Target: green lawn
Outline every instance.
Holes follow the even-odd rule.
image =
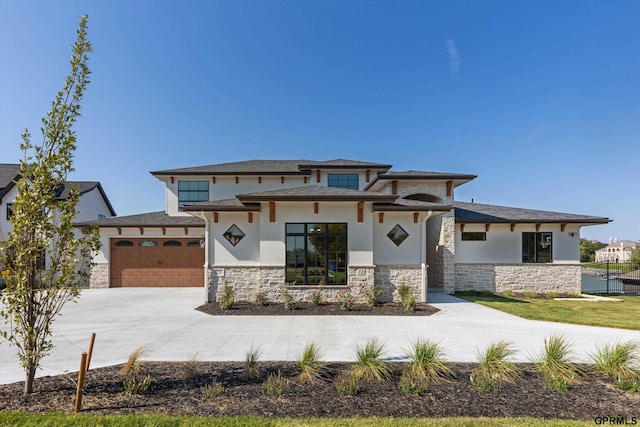
[[[497,296],[459,295],[461,298],[528,319],[596,326],[610,327],[624,329],[640,330],[640,297],[622,296],[614,296],[623,302],[558,301],[544,298],[509,298]]]
[[[241,417],[209,418],[203,417],[173,417],[157,415],[134,415],[108,416],[84,414],[77,415],[53,414],[0,413],[0,426],[44,426],[48,427],[65,426],[118,427],[122,426],[151,427],[189,427],[210,426],[233,427],[266,427],[305,426],[338,427],[342,426],[365,427],[371,426],[382,427],[410,427],[414,426],[437,427],[461,426],[476,427],[528,426],[535,427],[552,426],[563,427],[594,426],[594,420],[582,421],[550,420],[530,418],[454,418],[436,419],[414,418],[347,418],[343,419],[331,418],[288,419],[283,418]]]

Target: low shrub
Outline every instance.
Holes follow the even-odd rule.
[[[527,298],[538,298],[539,296],[539,294],[535,292],[528,291],[524,291],[526,292],[523,292],[523,296]]]
[[[561,294],[557,292],[552,292],[545,294],[545,296],[548,299],[552,299],[561,297]]]
[[[412,291],[410,287],[404,283],[397,287],[397,293],[401,303],[404,307],[410,295],[412,295]]]
[[[222,310],[230,310],[235,304],[235,294],[232,286],[228,285],[226,281],[219,299],[219,305]]]
[[[360,389],[360,380],[349,371],[340,373],[338,377],[335,379],[334,383],[336,390],[340,395],[347,396],[355,396],[359,393]]]
[[[516,296],[516,293],[513,291],[508,290],[508,291],[501,292],[504,297],[511,298]]]
[[[310,301],[312,305],[317,306],[323,305],[325,302],[323,298],[322,287],[318,287],[318,288],[312,291],[310,295]]]
[[[260,305],[263,306],[267,306],[271,303],[270,302],[266,294],[262,292],[258,291],[256,295],[256,297],[255,302]]]
[[[381,294],[382,296],[383,291],[381,287],[377,285],[373,285],[368,287],[365,291],[365,297],[367,306],[372,307],[376,307],[379,303],[379,298]]]
[[[279,369],[276,374],[272,373],[268,375],[263,385],[263,391],[266,395],[280,397],[285,394],[288,388],[289,382],[286,378],[283,377],[281,372]]]
[[[376,337],[368,340],[363,347],[359,346],[356,347],[356,360],[351,369],[352,375],[359,379],[368,380],[375,380],[379,382],[383,382],[391,376],[391,370],[388,363],[380,358],[384,355],[384,346]]]
[[[201,392],[204,397],[208,399],[219,397],[225,390],[224,385],[215,378],[214,378],[211,384],[205,386],[201,388]]]
[[[287,288],[285,287],[286,288],[281,288],[279,289],[283,297],[283,302],[285,309],[290,310],[295,310],[296,306],[295,301],[294,303],[293,297],[289,292]]]
[[[348,311],[352,310],[354,303],[355,305],[355,300],[350,290],[347,287],[347,290],[343,292],[339,293],[337,298],[340,305],[341,310],[346,311]]]
[[[408,296],[403,304],[403,309],[408,312],[414,312],[417,304],[415,296],[412,294]]]

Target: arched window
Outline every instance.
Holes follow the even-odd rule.
[[[403,198],[410,200],[422,201],[427,202],[438,203],[442,202],[441,198],[435,196],[430,194],[413,194],[411,195],[406,196]]]
[[[192,240],[194,241],[190,241],[187,243],[187,247],[201,247],[200,241],[198,240]]]
[[[163,244],[164,247],[178,247],[182,246],[181,242],[180,242],[176,240],[167,240],[169,241],[165,241]]]
[[[134,243],[132,241],[126,240],[120,240],[116,242],[114,246],[117,247],[130,247],[134,246]]]
[[[153,240],[141,240],[139,244],[140,247],[155,247],[157,246],[157,242]]]

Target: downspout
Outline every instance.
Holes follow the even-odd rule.
[[[427,253],[426,246],[427,242],[426,223],[433,215],[433,211],[428,211],[426,216],[424,220],[421,224],[421,252],[420,256],[421,266],[421,282],[422,286],[421,298],[422,302],[427,302],[427,282],[426,259]]]
[[[209,288],[210,284],[209,275],[209,246],[208,242],[209,238],[209,222],[207,217],[202,210],[200,213],[203,218],[205,222],[205,233],[204,240],[205,260],[203,268],[204,268],[204,282],[205,298],[205,302],[209,302]]]

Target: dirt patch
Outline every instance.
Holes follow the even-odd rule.
[[[223,315],[227,316],[238,315],[351,315],[400,316],[427,316],[436,313],[439,309],[424,303],[417,303],[414,311],[408,311],[404,310],[402,304],[390,302],[380,304],[371,308],[365,304],[355,304],[350,311],[342,310],[339,303],[326,303],[318,306],[305,302],[296,303],[296,308],[293,310],[286,309],[282,303],[271,303],[267,305],[263,305],[245,302],[239,302],[232,308],[228,310],[222,310],[217,303],[212,303],[204,304],[196,309],[200,311],[212,315]]]
[[[526,375],[514,384],[505,384],[498,393],[479,393],[471,387],[469,379],[473,364],[450,364],[456,376],[450,383],[432,384],[424,396],[414,396],[404,393],[400,386],[400,377],[404,363],[392,362],[393,377],[384,383],[362,383],[360,392],[354,397],[342,396],[336,391],[334,381],[339,372],[349,368],[349,364],[329,364],[329,371],[325,380],[313,385],[302,385],[297,379],[297,369],[294,363],[266,362],[260,364],[261,375],[259,379],[250,380],[245,377],[242,363],[199,362],[195,376],[184,379],[185,363],[171,362],[144,362],[144,368],[154,381],[146,395],[128,395],[124,393],[119,366],[94,369],[87,374],[83,412],[104,414],[144,413],[215,416],[245,415],[291,417],[362,417],[366,416],[441,417],[459,416],[484,417],[540,417],[590,420],[598,416],[636,417],[640,415],[640,394],[618,390],[610,380],[598,374],[588,373],[566,392],[552,392],[545,388],[539,375],[532,371],[532,365],[520,364]],[[74,403],[76,374],[37,378],[34,393],[26,398],[22,396],[22,383],[0,385],[0,411],[50,412],[55,411],[70,412]],[[264,380],[268,374],[279,370],[290,383],[283,397],[266,396],[263,390]],[[205,398],[201,388],[212,383],[214,378],[225,386],[219,397]]]

